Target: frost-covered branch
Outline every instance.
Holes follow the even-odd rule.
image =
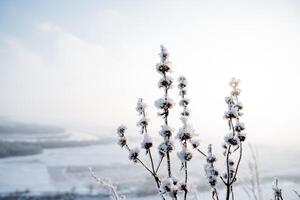
[[[212,198],[217,200],[219,199],[218,194],[216,188],[217,181],[219,174],[219,172],[215,169],[214,164],[216,162],[216,158],[214,154],[213,156],[212,150],[212,146],[213,145],[209,144],[208,149],[206,161],[207,162],[205,166],[204,166],[206,178],[207,178],[210,186],[212,190]]]
[[[118,142],[120,146],[125,148],[128,150],[129,154],[129,159],[133,161],[134,163],[138,163],[145,168],[147,172],[148,171],[154,179],[156,183],[157,188],[159,193],[161,192],[160,189],[160,184],[161,182],[157,175],[156,170],[155,172],[154,167],[152,167],[152,171],[139,157],[139,149],[137,148],[131,149],[127,143],[127,140],[125,136],[125,132],[127,128],[123,125],[122,125],[118,127],[117,132],[117,133],[119,137],[119,142]],[[142,143],[142,147],[146,149],[146,152],[150,152],[149,151],[152,146],[152,142],[149,138],[148,134],[146,133],[145,133],[143,142]],[[142,121],[141,119],[138,123],[138,125],[143,124],[142,127],[142,132],[143,134],[145,129],[146,130],[145,126],[146,122],[140,122]],[[162,196],[164,195],[160,195],[163,200],[166,199]],[[154,160],[150,161],[153,162],[153,161]],[[139,107],[139,102],[138,105]]]
[[[152,176],[153,176],[156,183],[157,188],[160,193],[160,182],[161,182],[158,176],[157,175],[157,171],[154,166],[154,163],[151,151],[151,149],[153,146],[153,144],[152,139],[148,133],[147,128],[149,120],[146,116],[146,109],[144,109],[148,106],[143,102],[143,99],[139,99],[136,109],[139,115],[143,116],[142,117],[138,122],[137,125],[138,126],[141,128],[141,135],[142,133],[144,137],[142,142],[141,145],[142,148],[145,149],[147,155],[148,153],[151,165],[151,170]],[[162,199],[164,199],[164,198],[161,194]]]
[[[171,71],[171,63],[169,60],[169,54],[166,48],[161,45],[160,62],[156,64],[156,69],[158,73],[162,76],[158,83],[158,87],[163,89],[164,92],[163,97],[155,101],[155,106],[160,110],[158,114],[160,116],[164,119],[164,123],[161,127],[160,134],[163,138],[163,142],[158,146],[160,157],[166,157],[167,161],[167,168],[168,178],[162,181],[161,188],[162,193],[167,195],[173,199],[177,199],[178,187],[178,181],[172,175],[171,162],[170,153],[174,150],[174,146],[172,137],[174,129],[169,126],[168,118],[169,114],[169,110],[174,107],[174,103],[172,99],[168,95],[169,89],[172,89],[173,79],[168,75]]]
[[[242,149],[242,144],[246,138],[246,134],[243,132],[245,128],[244,124],[240,121],[240,117],[243,115],[241,111],[243,109],[243,105],[239,101],[239,96],[241,92],[239,88],[240,80],[233,78],[232,79],[229,84],[232,88],[231,95],[225,98],[225,101],[228,107],[228,109],[225,113],[223,118],[227,120],[230,132],[224,138],[225,142],[223,145],[224,150],[224,154],[226,161],[226,171],[223,176],[225,180],[226,192],[226,200],[229,200],[231,195],[233,194],[233,188],[232,186],[236,179],[243,152]],[[230,156],[238,150],[239,150],[239,154],[238,159],[236,164]]]
[[[127,198],[123,195],[119,195],[117,191],[117,187],[113,184],[109,180],[101,179],[98,177],[96,175],[92,169],[93,168],[89,168],[90,174],[96,181],[99,185],[105,188],[110,194],[111,199],[114,200],[124,200]]]
[[[174,104],[173,100],[168,96],[168,92],[172,87],[173,79],[167,74],[171,72],[171,62],[169,62],[169,54],[167,50],[164,46],[161,45],[161,51],[159,55],[161,60],[156,66],[157,72],[163,77],[159,80],[158,87],[163,89],[164,93],[163,97],[157,100],[156,99],[155,106],[161,111],[158,113],[164,120],[164,125],[162,125],[160,133],[164,140],[163,143],[161,143],[159,147],[160,154],[161,156],[165,156],[167,157],[167,161],[168,177],[171,178],[172,176],[171,164],[170,155],[171,151],[174,149],[174,145],[172,140],[173,128],[170,127],[168,123],[169,109],[173,108]]]
[[[199,146],[199,141],[193,140],[192,139],[192,138],[194,134],[194,130],[190,124],[189,123],[190,109],[189,111],[188,107],[190,100],[186,98],[187,90],[186,91],[187,84],[187,80],[184,76],[180,76],[178,80],[179,84],[178,85],[179,91],[180,89],[179,94],[181,98],[179,104],[183,109],[180,115],[181,115],[180,119],[182,123],[182,127],[179,130],[177,137],[180,142],[182,146],[182,151],[178,152],[178,156],[181,161],[182,167],[184,170],[184,183],[182,184],[182,188],[184,192],[184,200],[188,199],[187,198],[188,190],[188,163],[192,158],[192,154],[190,150],[189,152],[188,146],[188,142],[190,142],[193,147],[196,148]]]
[[[282,188],[281,190],[278,186],[278,179],[276,178],[274,178],[273,185],[272,190],[273,188],[274,196],[274,200],[283,200],[282,193]]]

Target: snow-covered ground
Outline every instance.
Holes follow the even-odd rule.
[[[114,183],[118,184],[121,192],[128,195],[142,197],[149,196],[148,199],[155,199],[155,191],[152,178],[139,166],[132,164],[127,158],[128,154],[115,144],[107,144],[103,145],[95,145],[91,146],[53,149],[46,149],[42,154],[29,156],[0,159],[0,193],[11,192],[28,189],[34,193],[61,192],[74,190],[79,193],[87,193],[92,189],[94,193],[101,192],[106,192],[98,188],[89,174],[88,167],[93,167],[96,173],[99,177],[111,179]],[[291,194],[290,200],[295,199],[292,190],[294,189],[300,191],[300,167],[299,152],[294,150],[285,150],[268,147],[259,147],[259,165],[264,194],[268,197],[272,194],[271,186],[272,177],[276,176],[280,178],[282,187],[285,194]],[[205,188],[206,180],[203,174],[203,169],[204,159],[197,155],[190,163],[190,179],[193,187],[200,190],[199,195],[202,199],[209,199],[210,192],[208,188]],[[248,176],[247,160],[249,156],[245,155],[239,176],[240,181]],[[179,172],[175,175],[180,178],[180,165],[178,161],[178,165],[173,168],[173,170]],[[240,186],[238,188],[236,194],[247,197]],[[219,165],[223,164],[220,158]],[[165,171],[163,167],[161,171]]]

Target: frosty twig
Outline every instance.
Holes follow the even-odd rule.
[[[240,118],[242,115],[241,111],[243,108],[242,104],[239,101],[238,97],[242,91],[239,88],[240,80],[233,78],[229,84],[232,88],[231,95],[225,98],[225,102],[227,103],[228,109],[225,113],[224,117],[228,122],[229,130],[230,132],[225,136],[224,141],[225,139],[225,144],[223,144],[223,148],[225,149],[224,153],[226,160],[226,171],[223,176],[225,180],[226,192],[226,200],[229,200],[231,195],[233,194],[233,189],[232,185],[236,180],[236,178],[241,160],[243,151],[242,150],[242,142],[244,142],[246,138],[246,134],[243,132],[245,128],[244,123],[240,122]],[[239,149],[239,156],[237,161],[237,165],[231,158],[231,155],[237,151]]]
[[[174,131],[169,125],[168,121],[169,111],[174,106],[174,102],[168,95],[168,91],[172,88],[173,80],[168,74],[171,72],[171,63],[169,60],[169,54],[166,48],[161,45],[160,62],[156,66],[157,72],[163,77],[159,80],[158,87],[163,89],[164,93],[163,97],[155,101],[155,106],[161,111],[157,114],[164,119],[164,123],[161,127],[160,134],[163,138],[163,142],[158,147],[161,158],[166,156],[167,162],[167,168],[168,178],[162,181],[161,188],[161,192],[168,195],[173,199],[177,199],[178,188],[177,187],[177,180],[172,176],[171,161],[170,154],[174,149],[174,145],[172,140],[172,136]]]
[[[90,174],[96,181],[99,185],[103,187],[109,191],[111,199],[114,200],[124,200],[126,199],[125,196],[121,195],[119,195],[117,191],[117,187],[108,180],[98,178],[92,169],[93,168],[89,168]]]
[[[283,200],[282,194],[282,190],[278,187],[278,179],[276,178],[274,178],[273,186],[272,188],[274,192],[274,200]]]
[[[183,108],[180,118],[182,122],[182,126],[179,130],[177,137],[182,145],[182,149],[179,153],[178,151],[178,156],[181,161],[182,165],[182,168],[184,168],[185,175],[184,176],[184,182],[181,186],[183,191],[184,191],[184,200],[188,199],[187,198],[188,190],[188,171],[187,166],[189,165],[186,163],[192,159],[192,154],[188,149],[188,141],[191,141],[192,146],[196,149],[199,145],[199,142],[195,140],[192,140],[193,134],[194,136],[194,131],[188,121],[190,114],[190,110],[188,109],[188,105],[190,101],[190,100],[186,98],[187,90],[186,92],[187,82],[186,77],[182,76],[178,79],[179,82],[178,87],[180,91],[179,94],[181,98],[179,105]]]

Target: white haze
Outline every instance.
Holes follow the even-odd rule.
[[[204,138],[212,135],[221,139],[226,132],[226,122],[221,118],[225,109],[224,97],[229,93],[228,81],[234,76],[242,80],[242,93],[241,100],[245,106],[245,121],[250,141],[264,143],[268,140],[275,143],[290,144],[299,144],[300,120],[299,70],[300,34],[299,1],[184,1],[117,1],[56,1],[0,1],[0,8],[0,116],[27,122],[58,124],[64,126],[76,126],[115,127],[122,123],[126,124],[133,129],[137,119],[135,105],[138,98],[142,96],[149,105],[149,114],[153,120],[151,125],[153,132],[160,128],[153,102],[163,94],[157,87],[159,76],[155,71],[154,65],[158,60],[159,45],[164,44],[170,52],[174,68],[173,78],[177,78],[181,73],[189,79],[188,95],[191,99],[192,121],[198,133]],[[178,111],[176,108],[171,114],[173,125],[178,124]],[[170,94],[174,99],[178,99],[176,86]]]

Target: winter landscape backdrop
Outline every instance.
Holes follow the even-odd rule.
[[[256,150],[263,198],[267,200],[273,197],[272,185],[273,177],[278,177],[285,199],[298,199],[293,190],[300,191],[300,116],[299,71],[300,61],[298,55],[300,48],[300,2],[295,0],[260,1],[256,0],[228,1],[101,1],[91,0],[85,1],[57,0],[41,1],[1,0],[0,7],[0,199],[22,196],[56,196],[52,198],[87,198],[108,199],[107,192],[96,184],[89,174],[88,167],[92,167],[98,177],[111,179],[128,199],[158,199],[153,181],[140,167],[132,164],[128,159],[128,154],[117,145],[116,128],[122,123],[127,124],[129,141],[138,146],[141,138],[136,123],[138,119],[135,109],[137,99],[143,97],[149,106],[149,116],[151,120],[149,131],[155,141],[160,141],[159,130],[161,125],[153,102],[162,95],[157,88],[159,77],[155,71],[155,65],[158,60],[159,46],[162,42],[168,47],[173,65],[172,77],[176,78],[182,74],[188,78],[191,115],[191,121],[201,141],[200,146],[205,152],[210,142],[219,153],[227,128],[222,116],[225,110],[224,97],[229,93],[228,82],[234,75],[242,80],[242,100],[245,107],[244,119],[247,129],[247,142],[238,178],[236,199],[248,198],[246,190],[250,175],[248,163],[254,161],[249,149],[249,144]],[[190,165],[193,193],[197,193],[199,199],[210,199],[210,192],[204,173],[204,159],[196,154]],[[178,103],[170,114],[170,121],[177,131],[180,126],[179,116],[180,110]],[[179,101],[178,91],[175,87],[169,94],[175,101]],[[179,160],[174,152],[170,159]],[[216,167],[223,165],[222,160],[218,160]],[[178,173],[181,166],[179,161],[176,166]],[[156,153],[154,159],[159,159]]]

